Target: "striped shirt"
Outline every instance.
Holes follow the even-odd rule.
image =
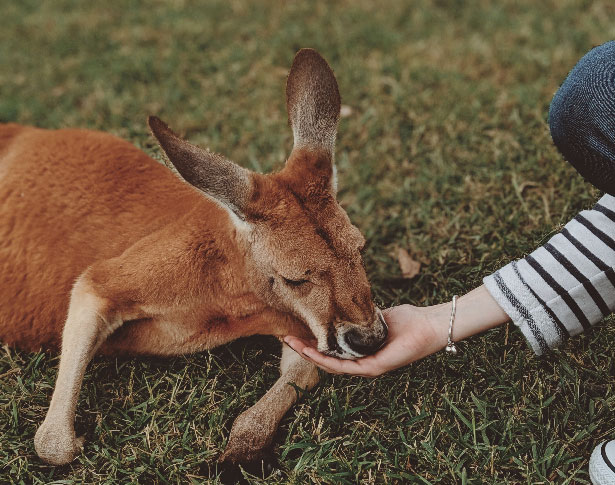
[[[582,211],[548,242],[523,259],[512,262],[483,280],[489,292],[522,332],[533,350],[539,355],[558,345],[569,337],[581,333],[615,310],[615,197],[605,194],[591,210]]]

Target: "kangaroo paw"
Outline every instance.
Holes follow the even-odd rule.
[[[227,445],[224,451],[220,457],[219,462],[235,464],[241,464],[258,461],[265,457],[272,442],[276,429],[276,423],[270,421],[269,416],[263,414],[251,408],[240,414],[233,424]]]

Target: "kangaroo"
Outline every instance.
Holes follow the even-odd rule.
[[[6,344],[27,350],[61,351],[58,374],[49,409],[33,440],[40,459],[53,465],[67,464],[81,452],[84,437],[76,438],[74,427],[76,407],[85,369],[95,354],[169,356],[203,351],[241,337],[260,334],[282,337],[289,334],[316,340],[320,351],[342,358],[356,358],[375,352],[387,338],[387,326],[373,300],[360,253],[366,241],[336,200],[335,141],[340,110],[340,97],[335,76],[325,60],[311,48],[297,52],[286,83],[286,105],[294,139],[293,149],[280,172],[260,175],[182,139],[157,117],[148,117],[149,128],[180,177],[126,141],[101,132],[72,129],[51,131],[12,124],[0,124],[0,337]],[[260,459],[271,443],[280,420],[297,399],[296,387],[310,390],[318,381],[317,369],[283,345],[279,380],[257,403],[236,418],[221,460],[234,464]]]

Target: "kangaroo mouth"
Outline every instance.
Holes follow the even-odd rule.
[[[331,323],[328,327],[330,330],[327,336],[326,348],[320,351],[327,355],[342,359],[353,360],[374,354],[384,346],[387,340],[388,332],[388,327],[380,309],[376,308],[376,317],[369,328],[349,322],[343,322],[336,326]]]
[[[343,343],[343,334],[341,340],[333,323],[328,326],[330,330],[327,336],[326,348],[318,350],[326,355],[340,359],[355,360],[359,358],[364,356],[354,352],[350,352],[346,349],[347,345],[340,342],[340,339]]]
[[[328,355],[335,356],[345,353],[339,345],[337,340],[337,336],[335,331],[332,332],[330,332],[327,338],[327,348],[324,353]]]

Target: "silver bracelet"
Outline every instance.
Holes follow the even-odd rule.
[[[452,335],[453,325],[455,317],[456,311],[456,301],[458,297],[457,295],[454,295],[452,301],[452,310],[450,319],[449,323],[448,340],[447,345],[445,351],[453,355],[457,354],[457,349],[455,343],[452,339]]]

